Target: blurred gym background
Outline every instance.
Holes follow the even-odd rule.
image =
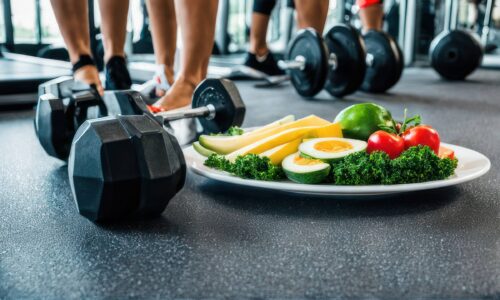
[[[40,83],[59,76],[70,74],[71,66],[50,5],[50,0],[0,0],[0,104],[14,104],[35,102],[37,87]],[[485,52],[482,67],[495,68],[500,67],[500,52],[497,48],[500,44],[500,0],[385,0],[385,30],[395,37],[403,51],[405,66],[425,67],[429,65],[428,51],[430,43],[434,37],[446,28],[462,28],[474,33],[484,46]],[[210,76],[221,76],[233,78],[251,78],[253,74],[247,74],[239,67],[243,61],[248,43],[252,4],[252,0],[220,0],[215,41],[209,71]],[[145,6],[144,0],[130,0],[130,7],[126,50],[133,79],[137,84],[151,79],[154,71],[154,59],[148,17]],[[287,45],[294,33],[294,11],[286,6],[286,1],[278,0],[279,4],[273,12],[268,37],[272,51],[276,53],[278,57],[284,53]],[[331,0],[326,30],[334,24],[344,22],[360,28],[355,0]],[[97,1],[89,0],[89,16],[91,20],[91,38],[94,55],[102,68],[102,46],[100,34],[100,19]],[[178,45],[182,48],[180,39]]]

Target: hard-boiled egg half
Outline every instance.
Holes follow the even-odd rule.
[[[286,157],[282,162],[282,166],[283,170],[288,178],[293,181],[300,183],[310,184],[314,184],[323,182],[328,175],[330,171],[330,165],[320,160],[302,157],[297,152]]]
[[[308,140],[299,145],[300,156],[320,160],[329,163],[334,162],[350,154],[366,150],[367,144],[365,141],[342,138],[335,138],[317,138]]]

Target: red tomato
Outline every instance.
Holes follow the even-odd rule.
[[[426,125],[418,125],[420,126],[413,127],[405,131],[402,136],[404,140],[405,150],[413,146],[422,145],[428,145],[438,156],[440,144],[440,139],[439,135],[437,131],[431,127]]]
[[[404,151],[405,147],[404,140],[396,134],[392,134],[385,131],[379,130],[370,135],[369,140],[368,138],[367,152],[370,153],[374,151],[382,151],[388,154],[391,159],[393,159],[397,157]]]
[[[440,145],[439,152],[438,156],[443,159],[444,158],[454,159],[455,155],[453,150],[445,147]]]

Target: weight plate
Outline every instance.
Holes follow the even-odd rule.
[[[64,160],[68,158],[71,141],[71,136],[69,134],[71,127],[66,118],[65,107],[62,100],[51,94],[45,94],[40,96],[36,107],[35,122],[36,133],[40,143],[48,155]]]
[[[192,107],[195,108],[211,105],[215,108],[215,115],[213,119],[205,118],[198,118],[203,128],[204,132],[209,133],[218,133],[227,131],[232,126],[241,126],[243,122],[245,114],[245,107],[237,88],[233,82],[227,79],[207,79],[198,85],[194,92],[193,97]]]
[[[367,92],[378,93],[382,93],[386,91],[394,85],[398,81],[402,71],[403,61],[399,48],[394,40],[386,33],[380,31],[370,30],[363,36],[367,53],[367,68],[364,80],[361,86],[361,89]]]
[[[323,89],[328,72],[328,51],[321,36],[312,29],[308,28],[299,31],[297,35],[290,44],[285,57],[286,60],[298,60],[302,59],[305,61],[305,65],[303,69],[290,69],[289,72],[291,81],[296,90],[301,96],[308,97],[312,97]]]
[[[401,49],[397,43],[392,36],[388,35],[388,36],[392,41],[391,43],[396,50],[398,54],[397,58],[397,62],[396,69],[397,70],[396,75],[394,78],[393,85],[392,83],[391,87],[395,85],[400,79],[402,75],[404,67],[404,58],[403,53]]]
[[[362,83],[365,75],[366,68],[365,59],[366,53],[363,41],[357,30],[351,26],[343,24],[332,27],[324,37],[329,53],[329,58],[335,61],[334,66],[328,65],[328,76],[325,84],[325,88],[332,96],[341,97],[352,93],[356,91]]]
[[[470,34],[461,30],[454,30],[452,31],[444,31],[437,36],[432,42],[429,50],[431,63],[432,67],[443,77],[450,80],[463,80],[475,70],[481,63],[483,55],[482,45]]]

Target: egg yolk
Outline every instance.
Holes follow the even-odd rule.
[[[352,149],[354,147],[349,143],[344,141],[332,140],[328,140],[326,141],[322,141],[315,144],[314,145],[314,149],[324,152],[335,153],[344,151]]]
[[[297,155],[294,159],[294,163],[298,165],[314,165],[318,164],[323,162],[322,161],[314,159],[305,158],[298,156]]]

